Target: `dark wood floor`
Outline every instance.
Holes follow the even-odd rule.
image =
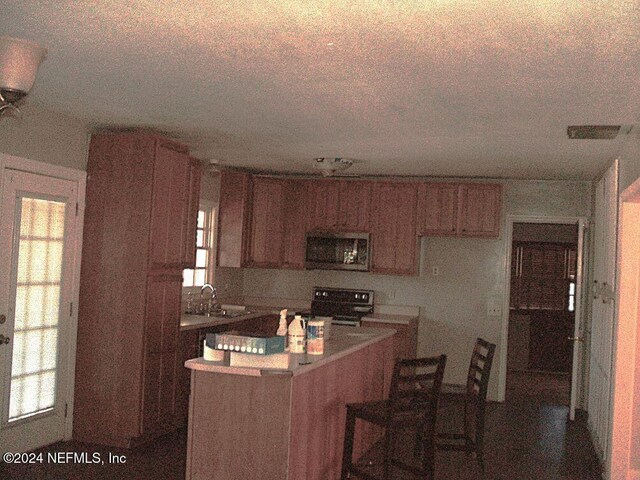
[[[525,371],[509,371],[507,375],[506,392],[506,400],[511,403],[524,401],[527,402],[536,401],[534,402],[556,405],[569,405],[571,388],[571,378],[569,374],[545,372]]]
[[[457,452],[438,452],[436,462],[436,480],[450,479],[537,480],[558,479],[595,480],[600,478],[598,462],[587,432],[584,420],[567,422],[568,407],[522,398],[517,401],[489,405],[487,416],[486,450],[485,454],[486,472],[482,473],[473,458]],[[184,480],[186,447],[186,432],[180,431],[165,437],[151,445],[134,450],[121,450],[71,442],[57,443],[40,451],[45,452],[88,452],[90,457],[94,452],[100,453],[101,460],[108,460],[108,453],[125,455],[127,460],[125,465],[49,464],[23,466],[0,463],[0,479],[8,480]],[[444,399],[439,414],[439,421],[443,427],[455,428],[461,417],[456,409]],[[398,479],[408,480],[408,476],[397,476]]]

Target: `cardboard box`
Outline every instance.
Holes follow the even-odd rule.
[[[285,346],[285,336],[270,336],[248,335],[235,331],[207,334],[206,341],[208,346],[217,350],[221,350],[251,354],[262,355],[267,355],[284,352]]]

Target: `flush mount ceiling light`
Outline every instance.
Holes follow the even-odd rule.
[[[320,171],[322,175],[326,177],[333,176],[337,173],[342,171],[348,168],[353,164],[353,160],[345,158],[335,157],[320,157],[314,159],[315,163],[315,167]]]
[[[614,139],[620,131],[621,127],[620,125],[580,125],[576,126],[567,126],[567,134],[569,139]]]
[[[17,105],[29,92],[34,84],[38,67],[47,54],[47,50],[38,44],[30,41],[10,37],[0,36],[0,116],[9,113],[20,113]]]

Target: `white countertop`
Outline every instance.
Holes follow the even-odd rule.
[[[190,330],[217,326],[224,325],[230,325],[242,321],[269,315],[273,313],[271,310],[264,310],[260,311],[252,310],[248,310],[248,313],[233,317],[221,317],[200,315],[188,314],[182,314],[180,322],[180,331]]]
[[[406,324],[407,325],[412,321],[418,317],[413,315],[409,315],[378,313],[374,313],[366,316],[361,319],[365,321],[384,323]]]
[[[200,371],[252,376],[259,376],[279,374],[284,375],[300,375],[385,339],[395,334],[396,330],[384,328],[371,328],[363,327],[359,328],[339,326],[333,326],[332,335],[330,339],[326,341],[323,355],[289,354],[291,358],[289,369],[265,369],[229,366],[222,362],[205,361],[202,357],[186,361],[184,366],[190,369]]]

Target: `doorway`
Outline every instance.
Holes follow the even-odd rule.
[[[512,248],[509,308],[509,326],[507,368],[507,384],[506,399],[510,401],[527,400],[568,406],[570,401],[571,381],[572,346],[571,339],[575,322],[575,306],[578,228],[576,224],[514,223],[512,233]]]
[[[582,266],[585,218],[572,218],[509,216],[507,220],[506,249],[510,260],[506,266],[506,294],[502,328],[503,348],[500,354],[500,372],[499,377],[501,400],[523,400],[569,406],[569,417],[574,420],[579,388],[579,361],[582,347],[580,334],[582,294]]]
[[[77,305],[77,280],[81,226],[78,206],[84,191],[84,173],[0,155],[2,188],[0,196],[0,271],[0,381],[2,387],[0,399],[0,451],[23,452],[69,437],[71,422],[69,403],[72,398],[75,342],[75,316],[73,304]]]

